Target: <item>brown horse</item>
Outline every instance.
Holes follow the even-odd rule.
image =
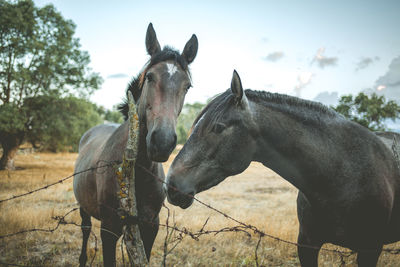
[[[161,184],[152,177],[144,169],[150,170],[154,175],[164,178],[162,166],[159,162],[166,161],[176,145],[176,139],[175,129],[177,118],[180,113],[186,94],[191,85],[191,80],[188,66],[194,59],[197,53],[198,43],[197,38],[194,34],[184,47],[182,54],[169,47],[161,49],[151,22],[147,29],[146,40],[147,52],[151,57],[141,73],[130,83],[128,89],[133,95],[138,106],[139,123],[139,139],[138,154],[135,167],[136,175],[136,186],[140,233],[143,241],[147,258],[149,259],[152,246],[158,230],[158,215],[165,197]],[[105,266],[115,266],[115,255],[116,243],[121,235],[123,223],[116,214],[119,204],[117,194],[119,190],[114,169],[110,167],[104,170],[81,173],[74,177],[74,194],[79,203],[82,222],[83,241],[80,259],[80,266],[85,266],[87,259],[86,251],[88,238],[91,230],[91,216],[101,221],[101,235],[103,250],[103,260]],[[127,139],[129,126],[127,121],[122,124],[106,124],[97,126],[89,130],[82,136],[79,146],[79,156],[76,162],[75,171],[77,172],[91,168],[101,161],[110,162],[121,162]],[[128,107],[125,102],[120,108],[126,118]]]

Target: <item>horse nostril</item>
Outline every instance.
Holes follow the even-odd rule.
[[[176,133],[165,133],[161,131],[156,130],[151,133],[150,141],[151,145],[158,149],[160,151],[164,151],[162,150],[168,151],[174,148],[175,148],[177,141],[177,137]]]
[[[185,190],[185,189],[181,187],[178,189],[176,184],[172,181],[170,180],[166,185],[166,192],[168,200],[171,204],[179,206],[184,209],[188,207],[193,203],[194,197],[194,196],[196,192],[192,190]]]
[[[170,180],[165,184],[165,188],[168,193],[172,191],[172,189],[175,189],[175,183],[172,181]]]
[[[168,185],[168,187],[166,191],[167,194],[169,198],[174,200],[179,196],[179,192],[175,187]]]
[[[166,186],[167,186],[167,194],[172,198],[180,197],[181,196],[185,196],[186,194],[181,191],[177,188],[177,186],[174,182],[170,181]]]

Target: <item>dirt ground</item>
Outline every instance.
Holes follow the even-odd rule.
[[[254,162],[244,173],[227,179],[216,187],[197,195],[198,199],[242,222],[253,225],[266,233],[292,242],[296,241],[298,230],[296,211],[296,202],[297,190],[291,185],[272,171]],[[295,246],[274,240],[266,236],[259,241],[259,236],[250,231],[251,236],[243,232],[234,232],[203,235],[197,241],[186,235],[174,248],[179,233],[174,231],[167,240],[169,254],[165,257],[167,266],[256,266],[255,252],[257,247],[257,260],[260,266],[300,266]],[[81,243],[81,231],[77,225],[61,225],[53,232],[30,232],[0,239],[0,266],[6,266],[6,263],[28,266],[77,266]],[[72,189],[72,178],[67,181],[36,193],[0,204],[0,236],[32,228],[53,229],[58,223],[53,217],[63,215],[77,206]],[[72,174],[74,164],[77,154],[69,153],[58,154],[39,153],[35,154],[19,154],[16,159],[17,171],[0,171],[0,199],[20,194],[59,180]],[[180,229],[185,228],[192,232],[199,232],[208,220],[203,230],[210,231],[239,225],[195,201],[190,208],[183,210],[166,203],[160,215],[160,223],[174,225]],[[93,219],[93,233],[90,238],[88,248],[88,264],[93,260],[92,266],[102,266],[101,246],[99,222]],[[161,266],[164,259],[164,246],[167,234],[165,227],[161,227],[152,251],[150,266]],[[320,266],[340,266],[342,258],[337,254],[330,252],[321,252],[319,258]],[[400,266],[400,256],[382,253],[378,266]],[[80,224],[79,212],[75,211],[65,217],[65,221]],[[122,257],[120,242],[117,246],[117,266],[123,266],[123,257],[127,266],[127,256]],[[346,266],[355,266],[355,256],[343,258]],[[391,248],[400,248],[400,242],[386,247]],[[166,172],[173,157],[163,166]],[[323,247],[343,249],[329,244]],[[169,219],[167,215],[167,207],[170,212]]]

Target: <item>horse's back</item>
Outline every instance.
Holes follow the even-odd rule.
[[[97,142],[95,143],[101,142],[105,142],[108,138],[120,125],[121,124],[117,124],[111,123],[110,124],[106,124],[98,125],[90,129],[82,135],[82,136],[79,143],[79,153],[81,153],[81,150],[88,144],[92,142]]]
[[[82,137],[79,144],[79,154],[75,164],[75,173],[83,172],[75,175],[73,184],[75,196],[80,206],[86,210],[90,214],[95,217],[99,216],[97,201],[97,192],[96,175],[95,177],[96,170],[92,171],[82,172],[93,167],[97,167],[100,155],[107,141],[119,126],[118,124],[102,124],[94,127],[88,130]]]

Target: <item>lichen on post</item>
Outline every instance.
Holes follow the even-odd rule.
[[[135,103],[132,94],[128,91],[129,115],[129,135],[125,151],[124,152],[122,164],[117,171],[117,177],[120,188],[118,195],[120,202],[120,208],[119,213],[122,220],[126,222],[123,228],[123,237],[131,266],[144,266],[148,265],[143,243],[140,234],[138,224],[133,224],[131,219],[126,221],[127,217],[133,218],[138,216],[136,199],[135,194],[135,164],[137,155],[139,135],[139,122]]]

